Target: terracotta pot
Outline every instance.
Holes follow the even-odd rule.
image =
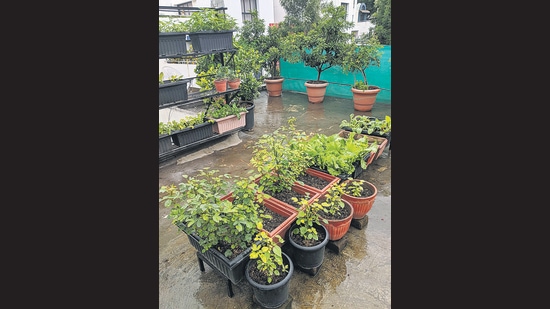
[[[276,97],[281,96],[282,92],[282,84],[284,80],[284,78],[280,77],[282,78],[273,78],[275,79],[268,78],[264,79],[264,81],[266,85],[266,89],[268,93],[268,96],[272,97]]]
[[[233,89],[238,89],[240,85],[241,81],[240,79],[234,79],[232,80],[228,80],[227,82],[229,87]]]
[[[355,197],[351,195],[345,194],[342,195],[342,199],[350,203],[354,210],[353,219],[361,219],[369,212],[373,205],[378,192],[376,186],[369,182],[363,180],[363,187],[368,188],[374,193],[367,197]],[[352,179],[348,179],[343,182],[349,182],[353,181]]]
[[[305,84],[308,97],[308,101],[311,103],[322,103],[324,100],[325,95],[327,86],[328,86],[328,82],[316,83],[310,83],[309,81],[305,83]]]
[[[217,91],[220,92],[225,92],[227,89],[227,80],[225,79],[221,80],[214,80],[214,84]]]
[[[329,235],[329,240],[334,241],[341,239],[348,231],[350,227],[354,212],[351,203],[345,200],[343,200],[345,207],[349,209],[350,215],[343,219],[331,220],[333,219],[327,219],[329,223],[322,223],[328,231]]]
[[[369,86],[369,90],[359,90],[352,87],[351,89],[353,94],[354,109],[358,111],[371,111],[376,100],[376,95],[380,92],[380,88],[376,86]]]

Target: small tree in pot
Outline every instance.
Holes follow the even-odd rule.
[[[346,21],[346,12],[344,6],[334,6],[331,2],[322,7],[321,13],[321,19],[307,32],[302,32],[290,35],[287,45],[292,46],[296,46],[298,51],[293,53],[287,57],[287,61],[294,62],[303,61],[305,65],[317,70],[317,80],[306,80],[305,84],[308,95],[308,99],[310,103],[319,103],[323,102],[328,82],[321,80],[321,73],[332,67],[341,65],[345,56],[349,53],[349,43],[353,36],[345,31],[352,27],[354,23]]]
[[[369,85],[366,72],[369,67],[373,66],[380,67],[380,60],[383,54],[381,50],[382,46],[379,41],[376,35],[372,34],[368,39],[364,40],[357,45],[354,43],[351,44],[353,49],[344,59],[342,67],[343,71],[349,73],[360,73],[362,77],[362,80],[355,81],[351,89],[353,94],[354,109],[360,111],[371,111],[375,102],[377,94],[380,92],[379,86]]]

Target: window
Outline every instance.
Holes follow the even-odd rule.
[[[256,0],[241,0],[242,16],[243,23],[246,20],[251,21],[252,19],[251,12],[253,11],[257,11],[257,5]]]
[[[342,1],[341,6],[343,6],[345,8],[346,16],[346,20],[348,20],[348,3],[343,3]]]
[[[365,22],[369,20],[370,16],[370,10],[369,12],[366,8],[366,4],[365,3],[361,3],[359,9],[358,18],[358,22]]]
[[[185,7],[192,7],[192,1],[187,2],[182,3],[175,5],[179,8],[180,7],[184,8]],[[191,14],[191,12],[187,10],[178,10],[178,15],[190,16]]]

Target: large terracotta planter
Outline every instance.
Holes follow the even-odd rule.
[[[377,95],[380,91],[380,88],[376,86],[369,86],[369,90],[359,90],[352,87],[351,89],[353,94],[354,109],[358,111],[371,111],[375,103]]]
[[[305,84],[308,97],[308,101],[315,104],[318,103],[322,103],[324,100],[325,95],[327,86],[328,86],[328,82],[324,81],[321,81],[321,83],[312,83],[309,81],[305,83]]]
[[[329,240],[334,241],[341,239],[348,231],[350,227],[353,216],[353,208],[351,204],[347,201],[343,200],[345,207],[349,210],[350,214],[349,216],[343,219],[327,219],[328,223],[322,223],[328,231],[329,235]]]
[[[282,78],[265,78],[264,81],[266,85],[266,89],[268,93],[268,96],[272,97],[276,97],[281,96],[282,92],[282,84],[284,80],[284,78],[280,77]]]
[[[351,195],[345,194],[342,195],[342,199],[350,203],[354,210],[353,219],[361,219],[369,212],[373,205],[378,192],[376,186],[369,182],[363,180],[363,187],[369,189],[373,194],[369,196],[365,197],[355,197]],[[347,179],[343,182],[348,182],[353,181],[352,179]]]

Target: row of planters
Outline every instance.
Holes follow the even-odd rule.
[[[203,261],[228,279],[228,296],[233,297],[231,285],[239,282],[245,277],[253,289],[255,301],[264,307],[274,308],[282,305],[289,297],[289,283],[295,267],[308,273],[317,272],[323,263],[325,247],[329,241],[339,241],[349,230],[351,220],[363,218],[371,208],[377,193],[376,187],[371,183],[348,176],[348,170],[338,168],[342,163],[336,160],[314,169],[313,163],[320,156],[338,158],[341,154],[326,151],[329,147],[342,148],[336,141],[341,141],[348,152],[356,152],[352,159],[363,162],[377,154],[380,149],[377,140],[369,140],[367,135],[357,138],[358,133],[346,130],[330,136],[330,145],[321,145],[318,133],[307,134],[295,127],[296,118],[289,118],[287,126],[282,126],[273,132],[260,137],[253,147],[253,154],[249,163],[253,168],[247,176],[221,174],[218,170],[207,168],[200,170],[197,176],[183,175],[185,181],[176,185],[162,186],[159,191],[161,195],[159,202],[170,208],[170,216],[176,226],[186,234],[191,244],[196,248],[200,269],[204,271]],[[335,175],[346,175],[345,179]],[[323,166],[328,172],[322,171]]]
[[[214,98],[213,103],[209,103],[206,111],[200,112],[194,116],[186,116],[178,120],[174,120],[169,122],[159,122],[159,155],[165,154],[178,148],[187,146],[210,139],[214,136],[241,129],[250,130],[254,124],[253,112],[250,112],[254,107],[253,102],[236,99],[229,103],[224,102],[224,96]],[[249,112],[251,117],[247,116]]]

